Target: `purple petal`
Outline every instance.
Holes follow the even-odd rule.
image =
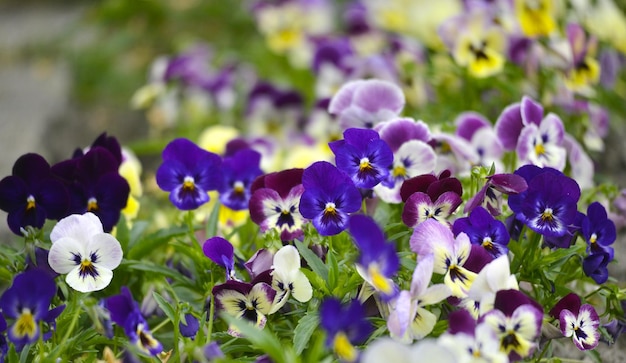
[[[568,310],[571,312],[577,313],[580,309],[581,303],[580,297],[574,293],[570,293],[564,297],[560,300],[557,303],[549,312],[549,313],[553,318],[558,319],[560,315],[562,310]]]
[[[400,194],[403,202],[406,202],[413,193],[418,192],[427,193],[428,187],[439,179],[435,175],[431,174],[424,174],[405,180],[402,185],[400,190]]]
[[[538,126],[542,123],[543,115],[544,111],[542,105],[525,95],[522,99],[520,109],[521,117],[523,124],[527,126],[531,124],[534,124]]]
[[[46,160],[40,155],[33,153],[29,153],[19,157],[16,161],[13,167],[12,172],[13,175],[22,178],[25,182],[30,183],[36,182],[41,179],[49,177],[50,171],[50,166]]]
[[[525,191],[528,187],[526,180],[522,177],[518,175],[514,174],[494,174],[488,178],[490,184],[497,190],[503,193],[508,194],[516,194]]]
[[[481,128],[486,127],[490,127],[491,123],[482,115],[476,112],[463,112],[456,118],[455,123],[457,127],[456,131],[456,135],[461,137],[471,142],[473,136],[475,132]]]
[[[566,30],[567,38],[571,48],[573,57],[572,64],[579,64],[584,58],[586,54],[586,36],[584,30],[579,24],[571,23],[567,25]]]
[[[362,250],[380,249],[381,245],[386,243],[385,237],[381,229],[374,221],[371,217],[359,214],[350,216],[348,228],[351,235],[357,247]]]
[[[224,238],[220,237],[213,237],[206,240],[202,248],[205,255],[215,263],[223,267],[229,271],[233,269],[234,265],[234,248],[232,244]]]
[[[412,140],[418,140],[428,142],[431,138],[428,126],[422,121],[416,121],[410,118],[398,118],[381,124],[377,129],[380,135],[380,138],[386,142],[394,153],[406,142]]]
[[[403,109],[405,102],[404,94],[400,88],[393,83],[386,81],[374,79],[369,79],[364,82],[361,87],[355,91],[353,103],[357,106],[372,113],[378,112],[382,109],[389,110],[391,114],[399,114]]]
[[[329,114],[337,115],[341,113],[345,110],[352,105],[354,96],[356,90],[363,86],[365,82],[364,80],[357,80],[346,83],[342,86],[333,97],[330,102],[328,109]]]
[[[420,192],[416,192],[411,195],[406,202],[403,209],[402,216],[402,220],[404,224],[411,228],[415,228],[418,224],[420,220],[420,212],[424,207],[429,208],[433,206],[433,203],[428,195],[424,193]]]
[[[521,114],[521,103],[517,103],[506,107],[497,120],[495,126],[495,131],[504,149],[510,151],[515,149],[522,129],[524,125]]]
[[[453,334],[462,333],[474,336],[476,325],[476,321],[468,311],[463,309],[450,313],[448,321],[449,321],[448,333]]]
[[[273,262],[273,254],[269,250],[263,249],[259,249],[244,265],[249,274],[250,279],[254,279],[258,276],[267,271],[271,269]]]

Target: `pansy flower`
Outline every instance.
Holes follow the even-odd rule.
[[[289,169],[283,171],[267,174],[256,179],[251,186],[252,195],[249,202],[250,216],[251,220],[260,226],[262,233],[271,230],[279,231],[281,240],[288,241],[303,236],[302,225],[308,221],[300,214],[299,204],[303,191],[302,180],[303,169]]]
[[[156,181],[161,189],[170,193],[169,200],[178,208],[182,210],[192,210],[209,201],[208,191],[217,189],[222,181],[221,168],[221,160],[219,156],[204,150],[200,148],[188,139],[179,138],[171,141],[162,152],[163,162],[159,167],[156,174]]]
[[[609,275],[608,269],[608,265],[613,259],[613,255],[614,253],[612,247],[607,247],[605,252],[600,252],[588,255],[583,260],[582,266],[585,274],[593,279],[597,284],[601,284],[605,283],[608,279]]]
[[[347,129],[352,127],[363,128],[372,128],[381,122],[389,120],[398,116],[404,107],[405,103],[405,97],[401,89],[396,85],[388,81],[373,79],[351,81],[343,85],[332,98],[328,108],[329,113],[336,115],[343,129]]]
[[[382,140],[377,132],[373,130],[367,129],[350,128],[344,131],[344,139],[329,143],[329,146],[335,155],[336,163],[338,169],[343,171],[350,176],[355,186],[359,188],[370,189],[388,177],[390,167],[393,161],[393,155],[388,145]]]
[[[229,280],[222,284],[213,286],[212,292],[215,298],[217,309],[222,310],[227,314],[239,319],[243,319],[253,324],[261,329],[265,326],[267,319],[266,315],[270,314],[274,300],[277,292],[265,281],[264,277],[258,277],[251,283]],[[233,336],[239,336],[242,334],[233,326],[229,326],[228,333]]]
[[[587,215],[582,219],[581,233],[588,245],[588,253],[592,254],[602,252],[612,252],[612,248],[610,247],[616,239],[616,228],[614,222],[609,219],[605,208],[598,202],[592,202],[587,209]]]
[[[452,293],[449,287],[443,284],[436,284],[428,286],[431,280],[434,266],[434,259],[433,255],[427,255],[420,258],[419,262],[413,273],[412,278],[410,291],[402,290],[394,300],[390,302],[390,312],[387,324],[391,336],[405,342],[411,342],[415,339],[421,339],[428,335],[433,329],[437,320],[437,316],[433,313],[424,308],[428,305],[435,304],[449,297]]]
[[[0,180],[0,209],[8,213],[7,220],[9,227],[13,233],[22,236],[22,230],[28,226],[35,228],[42,228],[46,219],[59,219],[65,216],[70,203],[69,195],[63,184],[53,178],[48,162],[38,154],[31,153],[23,155],[17,159],[13,167],[12,174]]]
[[[363,352],[359,362],[364,363],[379,363],[385,361],[397,363],[420,363],[425,361],[443,363],[458,363],[459,361],[454,352],[433,339],[427,339],[421,340],[415,344],[411,345],[404,344],[387,337],[379,337],[368,345],[365,351]]]
[[[448,224],[447,218],[451,215],[462,202],[462,186],[458,178],[450,177],[451,173],[448,171],[444,171],[437,177],[431,174],[425,174],[406,180],[402,185],[400,192],[401,197],[405,202],[402,214],[402,220],[409,227],[414,228],[420,223],[428,219],[433,219],[441,223]]]
[[[478,164],[489,168],[493,163],[496,171],[503,171],[504,169],[501,159],[504,151],[490,122],[482,115],[476,112],[468,111],[458,115],[454,122],[457,127],[455,133],[458,136],[468,141],[478,156]]]
[[[321,161],[313,164],[303,171],[302,184],[304,188],[304,192],[301,197],[299,208],[303,217],[310,219],[320,235],[326,236],[338,234],[348,226],[348,215],[360,209],[362,200],[360,192],[354,185],[349,177],[330,163]]]
[[[59,274],[66,274],[66,281],[70,287],[81,292],[88,292],[101,290],[108,286],[113,276],[113,271],[121,262],[123,253],[120,243],[110,234],[104,232],[102,223],[97,216],[92,213],[87,213],[83,215],[71,215],[58,222],[53,228],[50,235],[52,245],[49,252],[48,261],[51,268]]]
[[[111,320],[116,324],[123,328],[125,334],[130,339],[130,343],[138,347],[141,351],[150,355],[155,356],[161,352],[163,348],[160,342],[153,337],[136,301],[134,300],[128,287],[124,286],[121,289],[121,293],[104,299],[104,307],[109,311]]]
[[[477,275],[468,292],[468,298],[474,302],[474,306],[477,307],[477,311],[469,311],[472,313],[476,312],[479,317],[492,310],[497,292],[501,290],[508,290],[510,289],[519,290],[519,287],[516,276],[510,272],[510,265],[508,256],[506,254],[498,257],[484,266]]]
[[[454,223],[452,229],[455,236],[461,233],[466,233],[473,244],[481,246],[495,258],[502,255],[506,255],[508,251],[507,245],[508,245],[510,238],[508,231],[504,223],[496,219],[485,209],[479,206],[472,211],[469,216],[457,219]]]
[[[515,12],[517,15],[519,23],[524,34],[530,37],[545,36],[550,35],[556,28],[556,22],[554,18],[554,6],[552,0],[515,0]]]
[[[53,327],[54,321],[66,306],[62,305],[49,311],[52,299],[56,293],[56,285],[54,281],[45,271],[38,269],[32,269],[16,275],[11,286],[0,296],[0,308],[5,318],[14,320],[8,331],[8,339],[15,344],[17,352],[27,344],[36,342],[42,333],[40,329],[44,322]],[[43,341],[49,337],[44,335]],[[6,323],[3,318],[4,326],[6,329]]]
[[[202,248],[204,253],[209,259],[226,270],[226,280],[235,279],[234,260],[234,247],[229,241],[221,237],[216,237],[208,238],[204,243]]]
[[[568,42],[571,48],[572,60],[570,67],[567,71],[565,83],[567,87],[573,91],[586,93],[593,92],[590,87],[600,80],[600,65],[597,60],[593,57],[597,46],[597,40],[594,36],[587,39],[582,25],[571,23],[566,26],[566,31]]]
[[[357,299],[352,300],[347,306],[342,305],[340,301],[333,297],[324,299],[320,307],[320,325],[327,334],[326,345],[331,348],[340,359],[345,362],[354,362],[358,360],[359,356],[359,352],[355,345],[363,343],[372,330],[372,326],[366,318],[364,308]]]
[[[363,215],[352,215],[349,221],[349,232],[353,240],[359,251],[359,255],[356,264],[356,269],[360,276],[377,291],[381,294],[384,299],[388,300],[397,294],[398,288],[391,278],[396,274],[399,268],[399,259],[394,244],[387,242],[382,230],[371,217]]]
[[[415,228],[410,240],[411,250],[421,256],[432,254],[434,255],[434,272],[440,274],[445,275],[444,282],[452,291],[452,296],[460,298],[466,297],[469,289],[476,275],[475,273],[463,267],[469,257],[471,249],[471,243],[467,234],[461,233],[455,238],[450,228],[439,223],[433,220],[426,220]]]
[[[274,313],[284,306],[290,295],[300,302],[306,302],[311,299],[313,290],[311,285],[308,279],[300,269],[300,255],[295,247],[291,245],[286,245],[280,249],[274,254],[271,274],[272,278],[272,286],[277,292],[270,313]]]
[[[596,348],[600,340],[600,333],[598,329],[600,322],[599,317],[594,307],[589,304],[582,304],[579,296],[573,292],[560,299],[550,312],[551,316],[559,320],[559,324],[562,334],[566,337],[572,337],[574,343],[579,350],[591,350]]]
[[[543,316],[543,308],[536,302],[518,290],[510,289],[512,290],[501,290],[496,293],[494,304],[494,309],[489,312],[483,317],[483,321],[491,327],[496,333],[502,351],[508,355],[510,360],[518,360],[530,356],[537,345],[536,340],[540,335]]]
[[[509,194],[517,194],[525,191],[528,186],[526,180],[521,176],[514,174],[494,174],[486,178],[487,180],[483,186],[474,196],[469,199],[465,205],[464,210],[465,213],[471,212],[475,208],[483,204],[493,216],[499,216],[501,213],[501,202],[500,193]]]
[[[254,179],[264,172],[259,168],[261,156],[259,153],[251,149],[244,149],[236,152],[230,156],[224,157],[222,164],[222,170],[223,180],[218,190],[220,194],[220,202],[229,208],[235,210],[240,210],[247,209],[249,200],[251,195],[250,191],[250,187]]]

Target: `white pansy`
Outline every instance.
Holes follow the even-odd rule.
[[[270,313],[278,311],[286,302],[290,294],[297,300],[301,302],[306,302],[310,300],[312,296],[312,287],[308,279],[300,269],[301,265],[300,260],[300,256],[296,248],[291,245],[286,245],[276,252],[273,259],[272,286],[277,292],[272,309]]]

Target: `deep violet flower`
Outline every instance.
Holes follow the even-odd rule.
[[[48,323],[53,329],[55,319],[64,310],[65,305],[49,310],[52,299],[56,292],[56,285],[54,281],[46,272],[39,269],[31,269],[16,276],[11,286],[0,296],[0,308],[6,319],[12,319],[13,323],[8,332],[9,340],[14,343],[19,352],[25,344],[36,342],[42,333],[40,329],[40,322]],[[45,334],[44,341],[49,337]]]
[[[381,140],[378,132],[368,129],[351,128],[344,131],[344,139],[329,143],[329,146],[335,155],[337,168],[343,171],[350,176],[356,187],[368,189],[372,188],[389,176],[389,170],[393,161],[393,155],[389,147],[385,141]]]
[[[446,170],[437,177],[431,174],[424,174],[404,181],[400,190],[400,194],[405,204],[403,209],[402,218],[403,222],[408,226],[413,228],[423,221],[431,218],[441,223],[448,224],[447,219],[456,209],[462,202],[462,186],[459,180],[451,176],[450,172]]]
[[[589,350],[593,349],[599,344],[600,338],[600,333],[598,329],[600,322],[599,317],[594,307],[589,304],[582,304],[579,296],[572,292],[561,299],[553,308],[550,312],[551,316],[559,320],[559,324],[562,334],[567,337],[571,336],[576,347],[581,350]]]
[[[300,213],[299,205],[301,196],[304,191],[302,184],[302,179],[303,169],[290,169],[282,171],[268,174],[255,179],[251,187],[252,196],[249,203],[250,215],[252,221],[259,225],[263,233],[272,230],[279,231],[281,240],[286,241],[301,237],[303,234],[302,227],[307,221]]]
[[[302,181],[304,189],[300,202],[300,212],[303,217],[310,219],[320,235],[326,236],[338,234],[347,227],[349,214],[360,210],[362,200],[360,192],[354,185],[349,177],[330,163],[321,161],[314,163],[303,172]]]
[[[349,221],[349,232],[355,244],[359,250],[359,255],[356,262],[356,270],[363,279],[382,295],[383,299],[388,300],[394,297],[398,292],[398,287],[391,279],[398,271],[400,262],[394,244],[387,242],[382,230],[371,217],[363,215],[352,215]]]
[[[353,300],[346,306],[342,305],[340,301],[332,297],[324,300],[320,307],[320,325],[327,333],[326,345],[332,349],[342,361],[349,362],[356,362],[360,354],[354,345],[363,343],[372,330],[372,326],[365,317],[365,310],[358,300]]]
[[[222,170],[223,180],[221,185],[218,189],[220,195],[219,199],[222,204],[234,210],[240,210],[247,209],[249,201],[251,196],[250,187],[254,179],[263,173],[259,166],[261,159],[261,154],[251,149],[238,150],[234,155],[228,157],[224,157],[222,164]]]
[[[601,252],[593,254],[586,256],[583,260],[582,266],[585,274],[593,279],[597,284],[601,284],[605,283],[608,279],[609,274],[608,271],[608,263],[612,261],[613,257],[613,248],[607,248],[609,252]]]
[[[69,206],[69,194],[62,183],[54,179],[50,171],[50,166],[44,158],[37,154],[30,153],[24,155],[17,159],[13,167],[12,174],[0,180],[0,209],[8,213],[7,220],[9,227],[13,233],[21,236],[23,228],[30,226],[34,228],[41,228],[44,224],[46,219],[61,219],[65,214]]]
[[[162,344],[153,337],[136,301],[134,300],[128,287],[124,286],[121,289],[121,293],[104,299],[104,307],[109,311],[111,320],[122,328],[132,344],[136,345],[140,350],[148,354],[155,356],[162,351]]]
[[[163,162],[158,169],[156,175],[156,181],[161,189],[170,193],[169,200],[178,208],[182,210],[192,210],[209,201],[208,191],[215,190],[219,187],[222,180],[221,161],[219,156],[200,148],[188,139],[179,138],[172,141],[167,145],[162,154]]]
[[[186,313],[184,316],[185,323],[181,320],[179,323],[179,329],[182,336],[189,338],[194,339],[199,329],[199,321],[194,315],[190,313]]]
[[[229,280],[234,278],[234,247],[229,241],[221,237],[215,237],[207,239],[204,243],[202,248],[205,255],[212,261],[226,270],[226,279]]]
[[[452,229],[455,236],[462,232],[467,234],[472,244],[480,245],[495,258],[508,252],[507,246],[510,240],[510,236],[504,223],[496,219],[485,209],[479,206],[470,213],[469,217],[465,217],[455,220]]]
[[[583,218],[581,227],[581,233],[588,245],[588,253],[592,254],[600,252],[608,252],[613,248],[609,247],[616,239],[616,228],[614,223],[610,220],[604,207],[598,202],[594,202],[587,207],[587,215]]]

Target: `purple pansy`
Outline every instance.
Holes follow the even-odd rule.
[[[349,221],[349,232],[353,240],[359,251],[359,255],[356,262],[356,269],[359,274],[367,282],[387,300],[395,296],[398,291],[398,287],[391,279],[398,271],[400,262],[394,244],[387,242],[382,230],[371,217],[363,215],[352,215]]]
[[[489,168],[494,163],[496,171],[503,171],[501,160],[504,150],[498,139],[496,134],[492,127],[491,123],[482,115],[477,112],[462,112],[456,119],[454,124],[457,126],[456,135],[468,141],[478,156],[479,158],[478,164]]]
[[[54,329],[54,321],[63,310],[65,305],[49,310],[52,299],[56,293],[56,285],[54,281],[45,271],[38,269],[32,269],[16,275],[11,286],[0,296],[0,308],[5,318],[14,320],[8,331],[8,339],[14,343],[18,352],[27,344],[36,342],[42,333],[40,329],[42,322],[49,324]],[[43,339],[49,339],[49,334],[44,334]]]
[[[263,173],[259,166],[261,159],[261,154],[251,149],[243,149],[234,153],[232,156],[224,157],[222,164],[222,170],[223,180],[218,190],[220,194],[219,198],[221,203],[231,209],[236,210],[240,210],[247,209],[251,194],[250,187],[254,179]]]
[[[609,275],[608,270],[608,265],[613,259],[613,249],[609,247],[608,250],[611,252],[601,252],[593,254],[586,256],[583,260],[582,266],[585,274],[593,279],[597,284],[601,284],[605,283],[608,279]]]
[[[468,200],[464,208],[465,213],[471,212],[476,206],[484,205],[493,216],[499,216],[501,213],[501,202],[500,193],[511,194],[517,194],[525,191],[528,186],[526,180],[521,176],[514,174],[495,174],[486,178],[487,180],[484,186],[472,197]]]
[[[290,169],[282,171],[268,174],[255,179],[251,187],[252,196],[249,203],[250,215],[252,221],[260,226],[262,233],[271,230],[279,231],[281,240],[287,241],[299,238],[303,235],[302,226],[307,221],[300,213],[299,205],[301,196],[304,191],[302,184],[302,179],[303,169]]]
[[[202,248],[205,255],[215,263],[226,270],[226,280],[234,279],[234,247],[229,241],[221,237],[216,237],[208,238],[204,243]]]
[[[273,253],[266,249],[258,249],[254,254],[249,260],[244,263],[244,267],[245,267],[249,275],[250,279],[254,279],[262,274],[267,272],[272,268],[273,260]]]
[[[588,253],[592,254],[600,252],[607,252],[610,247],[616,239],[616,228],[614,223],[610,220],[604,207],[598,202],[594,202],[587,207],[587,215],[582,219],[581,233],[588,245]]]
[[[136,345],[140,350],[155,357],[159,353],[163,350],[161,343],[154,338],[150,332],[149,327],[140,310],[138,303],[134,300],[128,287],[124,286],[121,289],[121,293],[104,299],[104,307],[109,311],[111,320],[116,324],[123,328],[126,335],[132,344]]]
[[[495,258],[508,252],[507,246],[510,240],[510,236],[504,223],[496,219],[485,209],[479,206],[470,213],[469,217],[465,217],[455,220],[452,229],[455,236],[461,233],[466,233],[470,239],[471,243],[477,245],[481,246]]]
[[[181,320],[179,323],[179,329],[182,336],[189,338],[194,339],[199,329],[199,321],[194,315],[190,313],[185,313],[185,323]]]
[[[246,109],[246,115],[248,128],[247,133],[256,137],[261,136],[271,136],[286,141],[295,134],[297,127],[303,116],[303,97],[298,91],[290,89],[282,89],[270,83],[264,82],[258,82],[252,89],[249,94]]]
[[[329,143],[329,146],[335,155],[336,164],[338,169],[343,171],[350,176],[355,186],[359,188],[370,189],[388,177],[390,167],[393,161],[393,155],[389,147],[386,142],[380,139],[378,132],[368,129],[364,129],[350,128],[343,132],[344,139]]]
[[[386,81],[374,79],[351,81],[343,85],[332,98],[328,109],[329,113],[336,115],[344,130],[351,127],[366,128],[372,128],[379,123],[397,117],[405,106],[405,98],[401,89],[393,83]]]
[[[441,223],[448,224],[447,219],[456,209],[462,202],[462,186],[459,180],[451,176],[450,172],[446,170],[437,177],[431,174],[424,174],[404,181],[400,190],[400,194],[405,203],[402,215],[403,222],[409,227],[414,228],[420,223],[431,218]]]
[[[209,201],[208,191],[215,190],[220,186],[222,180],[220,156],[202,149],[188,139],[179,138],[170,142],[162,152],[163,163],[159,167],[156,174],[156,181],[161,189],[170,193],[169,200],[178,208],[182,210],[192,210]]]
[[[342,305],[340,301],[333,297],[324,299],[320,307],[320,324],[327,334],[326,345],[332,349],[342,361],[349,362],[356,362],[359,356],[359,352],[354,345],[363,343],[372,331],[372,327],[368,320],[366,320],[364,308],[358,300],[353,300],[346,306]]]
[[[349,214],[359,211],[362,199],[359,191],[348,176],[329,163],[321,161],[313,164],[303,171],[302,182],[304,191],[301,197],[299,208],[303,217],[310,219],[320,235],[326,236],[338,234],[347,227]]]
[[[600,322],[599,317],[594,307],[589,304],[582,304],[579,296],[572,292],[561,299],[553,308],[550,312],[551,316],[558,320],[562,334],[567,337],[571,336],[577,348],[581,350],[589,350],[593,349],[599,344],[600,338],[600,333],[598,329]]]

